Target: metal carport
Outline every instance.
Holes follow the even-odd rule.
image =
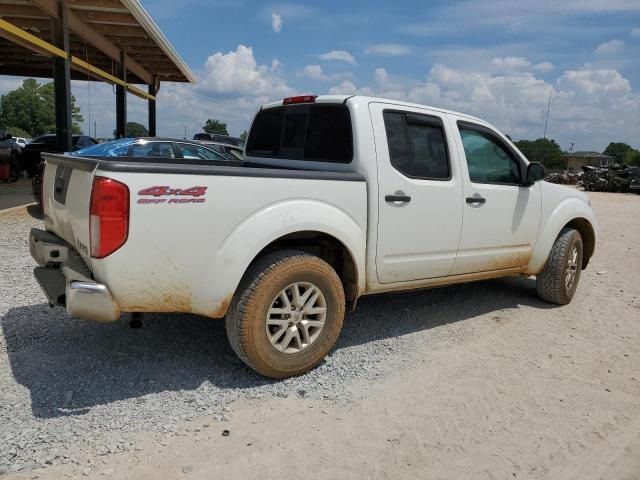
[[[155,97],[162,81],[195,83],[196,78],[140,3],[136,0],[0,0],[0,75],[27,76],[53,78],[55,87],[56,129],[60,151],[71,150],[71,124],[70,79],[86,80],[90,78],[116,85],[116,130],[119,137],[126,136],[126,92],[148,100],[148,131],[153,137],[156,133],[156,112]],[[146,91],[135,85],[147,85]]]

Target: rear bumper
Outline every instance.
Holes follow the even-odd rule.
[[[68,313],[72,317],[102,322],[110,322],[118,320],[120,316],[120,310],[107,287],[93,280],[91,273],[82,259],[70,245],[52,233],[37,229],[32,229],[30,236],[30,251],[32,256],[40,266],[34,269],[34,274],[51,305],[56,306],[65,306]]]

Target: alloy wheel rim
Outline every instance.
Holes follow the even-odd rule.
[[[578,249],[576,245],[573,245],[567,260],[567,263],[565,273],[565,286],[568,292],[573,287],[576,278],[578,266]]]
[[[324,327],[327,311],[326,299],[319,287],[309,282],[295,282],[282,289],[274,298],[267,313],[266,322],[266,332],[268,340],[274,349],[280,353],[291,354],[299,353],[310,347],[318,338]]]

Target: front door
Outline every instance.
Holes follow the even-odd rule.
[[[528,264],[539,230],[541,211],[540,185],[524,186],[525,163],[518,154],[499,133],[485,126],[476,124],[451,116],[451,123],[457,127],[456,140],[462,161],[464,192],[465,197],[462,234],[456,261],[451,273],[460,274],[522,268]]]
[[[454,154],[455,148],[451,133],[447,131],[443,114],[420,108],[399,107],[391,104],[374,103],[369,106],[373,121],[378,170],[378,232],[376,258],[377,277],[380,283],[404,282],[444,276],[448,275],[454,264],[461,230],[463,196],[459,165]]]

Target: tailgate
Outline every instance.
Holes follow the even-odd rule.
[[[42,202],[44,210],[45,224],[46,229],[56,234],[74,247],[82,257],[87,265],[91,268],[89,223],[90,201],[94,173],[98,162],[92,159],[45,153],[42,155],[46,162],[42,188]]]

